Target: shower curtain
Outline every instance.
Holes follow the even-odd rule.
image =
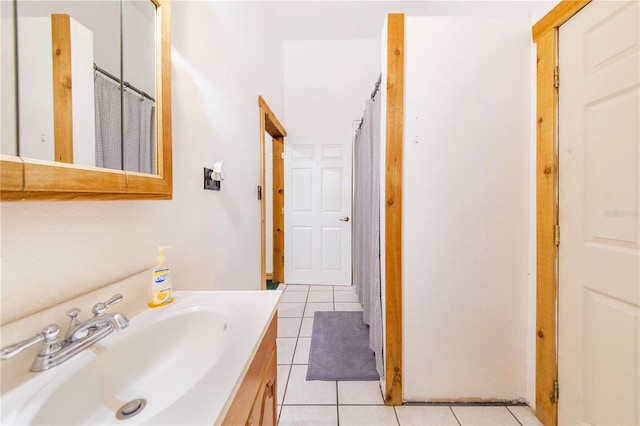
[[[369,325],[370,337],[370,347],[375,353],[376,367],[380,377],[384,377],[383,358],[381,282],[380,271],[380,112],[379,91],[372,99],[367,100],[361,126],[356,132],[354,143],[354,230],[354,285],[360,301],[363,305],[363,321]]]
[[[122,157],[120,145],[121,134],[120,129],[120,84],[108,78],[97,72],[94,72],[95,108],[96,166],[106,168],[122,170]]]
[[[155,174],[155,150],[154,115],[155,103],[151,100],[125,88],[123,95],[124,144],[121,148],[120,115],[121,108],[120,99],[120,83],[116,82],[96,71],[95,76],[96,152],[96,166],[113,169]]]

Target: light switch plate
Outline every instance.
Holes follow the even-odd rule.
[[[204,188],[205,190],[209,190],[220,191],[221,183],[222,182],[218,181],[211,179],[211,174],[213,170],[208,168],[204,168]]]

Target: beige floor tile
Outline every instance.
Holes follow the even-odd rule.
[[[395,408],[398,419],[401,426],[458,426],[459,424],[450,407],[446,406],[399,406]]]
[[[277,338],[277,363],[280,365],[291,364],[293,359],[297,338]]]
[[[301,325],[302,318],[296,318],[278,317],[278,324],[277,337],[298,337]]]
[[[333,311],[333,303],[307,303],[305,308],[304,311],[304,317],[314,317],[315,312],[320,311]]]
[[[335,302],[359,302],[358,297],[356,293],[352,291],[335,291],[334,296]]]
[[[288,291],[290,292],[285,291],[280,299],[280,303],[304,303],[307,301],[307,297],[308,293],[304,291]]]
[[[299,336],[302,337],[311,337],[313,328],[314,318],[303,318]]]
[[[309,293],[307,302],[312,302],[316,303],[318,302],[333,303],[333,292],[331,291],[310,291]]]
[[[356,302],[352,302],[340,303],[336,302],[335,305],[335,310],[338,311],[362,311],[363,309],[362,305],[361,304]]]
[[[277,401],[278,405],[281,405],[284,397],[285,392],[291,367],[290,365],[277,365]]]
[[[288,406],[286,405],[282,407],[279,423],[279,426],[337,426],[337,410],[336,406],[326,405],[328,406]]]
[[[286,291],[308,291],[309,289],[309,285],[294,284],[288,283],[287,286]]]
[[[293,360],[293,364],[308,364],[309,360],[310,347],[311,343],[311,337],[300,337],[298,340]]]
[[[340,426],[398,426],[398,424],[393,406],[347,406],[341,405],[339,408],[339,422]]]
[[[452,409],[461,426],[481,426],[485,425],[490,426],[505,426],[510,425],[519,426],[519,423],[507,408],[503,406],[453,406]]]
[[[377,381],[338,381],[338,402],[342,405],[357,405],[361,404],[370,405],[384,405],[384,402],[380,388],[380,382],[376,380]]]
[[[278,318],[293,317],[302,317],[305,307],[305,303],[279,303],[278,308]]]
[[[523,426],[542,426],[542,424],[537,418],[531,408],[527,406],[510,406],[506,408],[508,408],[511,412]]]
[[[310,292],[319,291],[333,291],[333,286],[327,285],[311,285],[309,286]]]
[[[306,405],[310,404],[314,405],[321,404],[337,404],[336,385],[335,381],[306,381],[307,365],[292,365],[288,383],[284,400],[284,405]]]

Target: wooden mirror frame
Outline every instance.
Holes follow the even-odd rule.
[[[172,175],[171,57],[170,26],[170,0],[150,0],[156,5],[156,111],[157,175],[153,175],[134,172],[89,167],[63,163],[3,155],[0,159],[0,201],[50,201],[83,200],[170,199],[173,192]]]

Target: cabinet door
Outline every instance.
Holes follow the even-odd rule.
[[[249,426],[277,426],[277,385],[276,383],[277,375],[276,352],[275,347],[270,356],[264,371],[261,382],[248,419],[246,425]]]

